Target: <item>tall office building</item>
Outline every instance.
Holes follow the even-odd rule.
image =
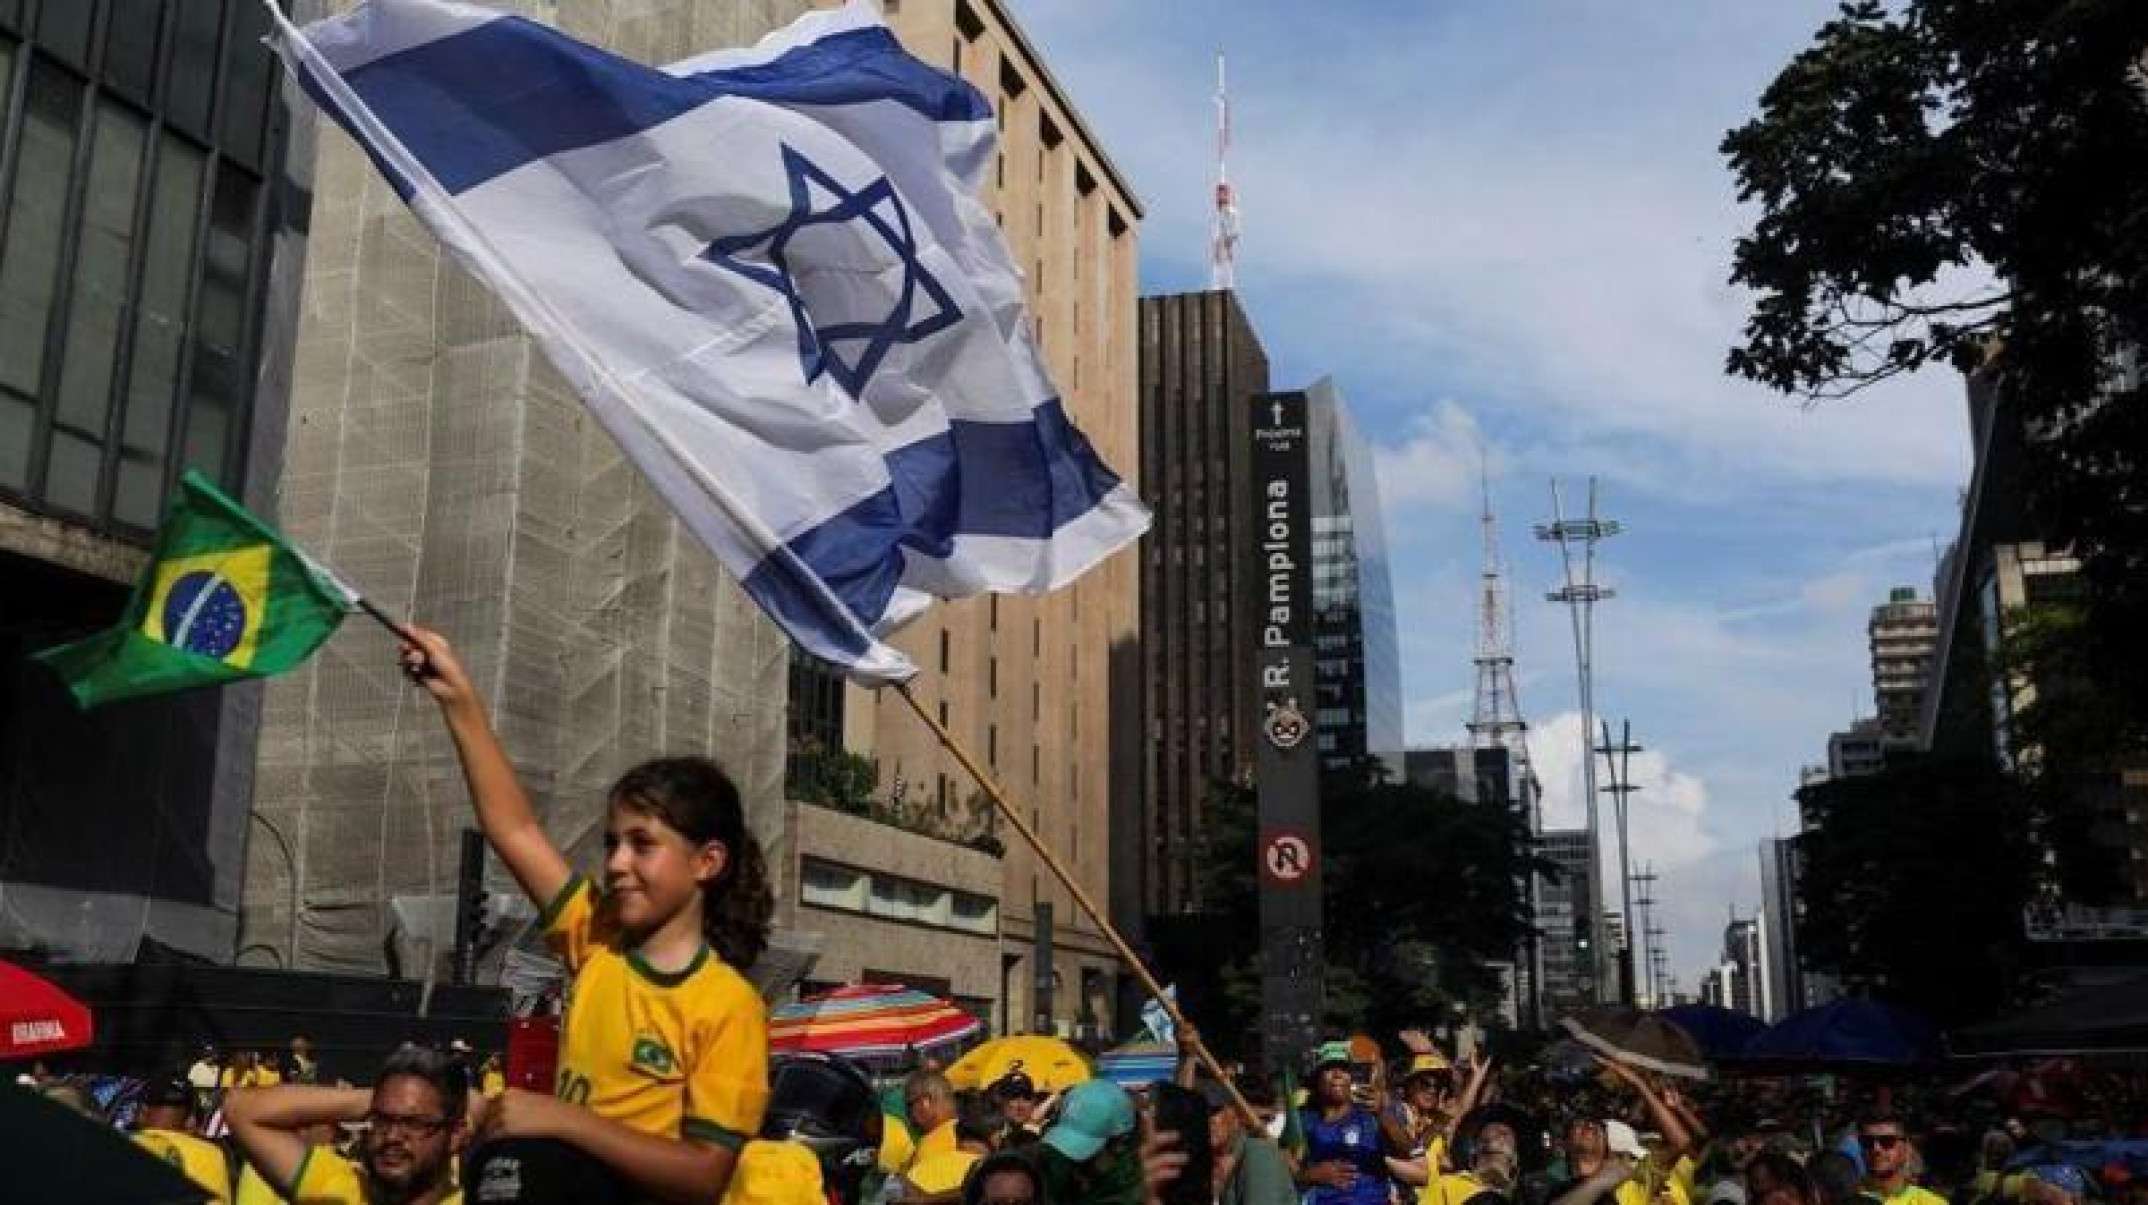
[[[1205,801],[1217,784],[1244,782],[1252,772],[1258,694],[1250,682],[1256,609],[1244,604],[1250,547],[1242,529],[1251,510],[1248,499],[1252,399],[1269,388],[1268,359],[1234,291],[1219,290],[1142,298],[1140,305],[1141,478],[1156,520],[1142,547],[1142,638],[1148,759],[1138,878],[1123,865],[1114,890],[1138,889],[1139,907],[1148,913],[1182,913],[1200,908],[1197,879]]]
[[[1886,735],[1901,740],[1912,740],[1916,737],[1938,636],[1936,603],[1918,599],[1913,587],[1893,588],[1887,602],[1873,608],[1867,627],[1877,719]]]
[[[503,739],[550,835],[583,867],[599,858],[607,789],[623,770],[657,753],[709,753],[733,774],[786,901],[795,893],[796,859],[780,802],[788,643],[645,483],[502,304],[442,253],[349,137],[322,122],[282,493],[282,518],[289,533],[387,609],[441,630],[455,643],[487,696]],[[448,948],[457,834],[470,817],[455,758],[431,704],[397,672],[392,641],[372,624],[351,624],[301,670],[270,682],[254,794],[258,826],[278,839],[253,841],[246,874],[244,941],[287,951],[289,965],[369,973]],[[556,9],[568,34],[644,62],[661,63],[753,39],[811,7],[805,0],[593,0]]]
[[[1771,998],[1769,959],[1763,933],[1763,916],[1741,920],[1733,918],[1725,929],[1722,967],[1730,972],[1724,977],[1724,994],[1719,1005],[1764,1020],[1770,1014]]]
[[[1496,803],[1516,809],[1525,822],[1529,819],[1521,799],[1519,784],[1514,782],[1513,751],[1503,746],[1464,745],[1409,749],[1404,753],[1404,782],[1434,790],[1466,803]]]
[[[1317,710],[1312,717],[1324,772],[1332,772],[1365,760],[1381,762],[1390,778],[1403,778],[1402,710],[1398,643],[1384,520],[1370,446],[1362,438],[1340,393],[1327,377],[1302,390],[1308,421],[1308,476],[1311,487],[1314,649]]]
[[[1595,965],[1588,945],[1590,936],[1589,909],[1593,873],[1590,836],[1586,829],[1543,830],[1538,836],[1536,853],[1557,868],[1557,874],[1541,876],[1536,885],[1536,926],[1541,936],[1542,991],[1545,1014],[1554,1017],[1596,1001]]]
[[[945,722],[1028,813],[1027,818],[1100,907],[1115,904],[1115,868],[1140,866],[1143,741],[1137,555],[1128,548],[1049,597],[991,596],[935,606],[892,638],[921,668],[910,689]],[[1137,229],[1143,211],[1136,196],[1002,0],[906,0],[884,5],[889,23],[912,54],[970,80],[992,103],[1000,125],[999,155],[982,200],[996,213],[1024,279],[1035,332],[1071,416],[1108,466],[1139,488],[1139,416],[1136,403]],[[1120,967],[1112,949],[1067,892],[1022,842],[1006,832],[998,898],[1000,944],[996,982],[956,992],[995,1001],[1005,1028],[1101,1032],[1112,1024]],[[974,818],[985,805],[969,778],[892,691],[820,691],[820,732],[841,732],[843,746],[878,763],[878,792],[939,813]],[[863,955],[831,945],[817,974],[846,975]],[[1038,967],[1040,915],[1048,916],[1050,967]],[[825,850],[831,862],[857,858],[856,852]]]
[[[285,420],[297,266],[303,257],[308,154],[260,41],[268,23],[260,0],[0,0],[0,600],[0,806],[8,833],[0,848],[0,945],[88,961],[129,961],[154,946],[221,963],[235,957],[259,689],[245,686],[129,702],[83,714],[31,653],[115,623],[179,473],[195,468],[264,514],[271,514]]]

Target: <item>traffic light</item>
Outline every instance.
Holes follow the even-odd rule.
[[[458,985],[474,982],[478,948],[482,945],[488,924],[488,900],[483,883],[485,846],[482,835],[475,830],[467,829],[462,831],[457,885],[452,977]]]

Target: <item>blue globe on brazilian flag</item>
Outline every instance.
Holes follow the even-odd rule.
[[[359,595],[191,469],[157,537],[154,556],[138,580],[120,624],[83,640],[34,655],[63,678],[79,706],[86,709],[117,700],[275,674],[293,668],[311,654],[359,604]]]

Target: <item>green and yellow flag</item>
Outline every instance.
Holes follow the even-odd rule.
[[[119,625],[88,638],[34,654],[64,679],[79,706],[86,709],[112,701],[270,675],[294,668],[321,645],[359,601],[356,593],[190,469],[157,537],[153,558],[138,581]]]

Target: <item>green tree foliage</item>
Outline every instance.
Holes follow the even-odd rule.
[[[2148,660],[2148,392],[2137,369],[2148,332],[2148,5],[2133,0],[1852,0],[1763,92],[1757,117],[1728,134],[1721,147],[1757,220],[1735,249],[1732,279],[1754,295],[1742,343],[1729,352],[1728,371],[1814,402],[1838,398],[1934,362],[1992,373],[2009,418],[2027,433],[2029,516],[2044,540],[2082,554],[2090,588],[2084,622],[2107,656],[2089,668],[2137,719],[2148,712],[2148,677],[2134,668]]]
[[[866,816],[874,811],[874,794],[877,783],[877,768],[872,759],[837,748],[827,748],[809,742],[788,762],[786,789],[791,798],[828,807],[853,815]]]
[[[1532,925],[1519,884],[1528,873],[1547,866],[1532,855],[1526,822],[1504,808],[1464,803],[1426,788],[1383,782],[1368,774],[1327,786],[1321,803],[1327,1022],[1339,1031],[1360,1029],[1381,1034],[1449,1018],[1458,1003],[1490,1012],[1502,987],[1490,964],[1509,961]],[[1257,811],[1254,791],[1220,784],[1208,799],[1202,882],[1208,958],[1225,951],[1223,1015],[1204,1022],[1204,1031],[1227,1047],[1259,1031]]]
[[[1996,667],[2012,706],[2013,772],[2022,785],[2041,846],[2053,854],[2044,886],[2069,902],[2097,906],[2130,902],[2125,774],[2148,763],[2138,731],[2138,718],[2110,696],[2095,665],[2104,654],[2089,629],[2086,610],[2074,602],[2047,602],[2016,609],[2003,617],[2002,653]]]
[[[1909,758],[1871,775],[1834,779],[1807,786],[1798,793],[1808,829],[1800,839],[1800,956],[1806,967],[1840,976],[1853,989],[1870,992],[1944,1023],[1978,1018],[2005,1001],[2018,960],[2024,908],[2032,898],[2034,867],[2028,806],[2012,781],[1981,760]]]

